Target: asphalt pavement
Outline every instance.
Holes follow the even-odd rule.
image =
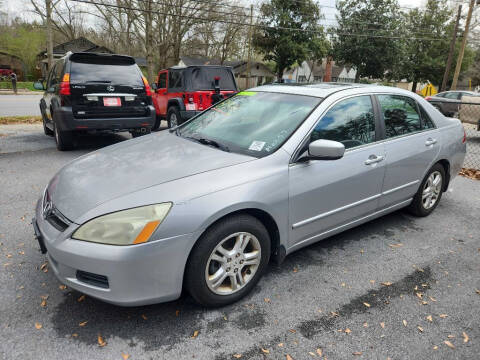
[[[11,95],[0,95],[0,116],[40,116],[39,102],[43,94],[19,95]]]
[[[64,164],[89,151],[128,138],[125,134],[83,139],[78,150],[60,153],[55,148],[53,139],[44,136],[39,125],[10,126],[0,126],[0,282],[0,359],[7,359],[216,359],[290,359],[357,359],[478,359],[480,351],[480,181],[457,177],[433,214],[425,218],[415,218],[401,210],[291,254],[280,267],[272,264],[251,295],[236,304],[219,309],[205,309],[195,304],[188,295],[170,303],[130,308],[113,306],[60,286],[38,249],[30,222],[35,203],[48,181]]]

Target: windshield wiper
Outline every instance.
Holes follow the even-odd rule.
[[[203,138],[190,137],[186,137],[184,138],[189,139],[200,143],[206,145],[215,147],[221,150],[226,152],[230,152],[230,150],[227,146],[217,142],[217,141],[209,139]]]

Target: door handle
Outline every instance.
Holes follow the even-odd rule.
[[[371,154],[368,159],[364,162],[366,164],[364,165],[369,165],[380,162],[384,160],[384,156],[382,156]]]
[[[427,146],[433,145],[437,143],[437,140],[432,138],[428,138],[425,143],[426,147]]]

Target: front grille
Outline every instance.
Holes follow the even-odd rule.
[[[46,216],[45,220],[50,223],[53,227],[62,232],[66,230],[70,224],[63,220],[57,213],[55,208],[48,216]]]
[[[72,222],[62,215],[54,205],[47,190],[45,192],[42,205],[43,215],[44,219],[49,223],[55,228],[60,231],[65,231]]]
[[[108,278],[105,276],[88,272],[77,270],[76,275],[77,280],[90,285],[107,289],[109,288]]]

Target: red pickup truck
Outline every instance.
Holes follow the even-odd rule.
[[[238,92],[238,88],[231,68],[225,66],[203,65],[201,66],[174,67],[160,71],[155,83],[151,85],[153,90],[152,95],[153,104],[156,110],[157,118],[156,123],[153,129],[158,129],[161,120],[166,119],[169,127],[174,127],[203,111],[215,103]]]

